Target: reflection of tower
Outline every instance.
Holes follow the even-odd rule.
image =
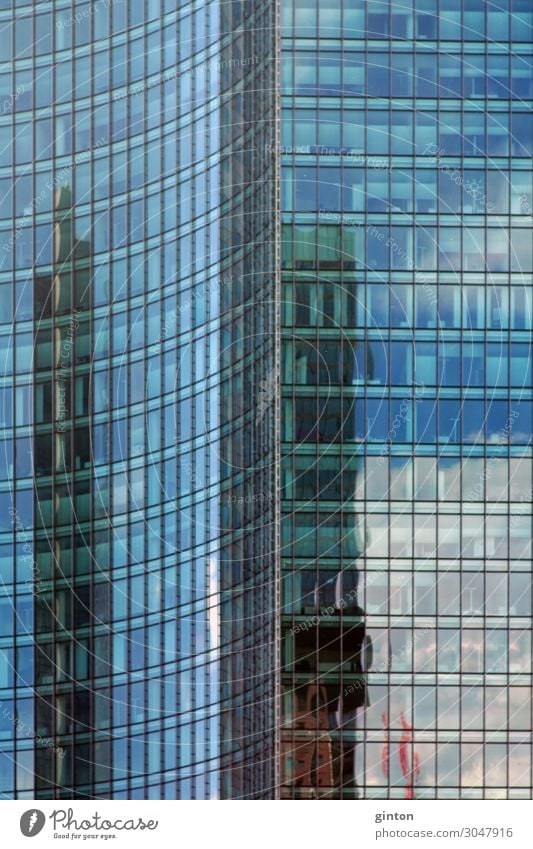
[[[331,736],[329,732],[328,707],[328,697],[326,688],[315,684],[311,684],[307,687],[304,710],[297,712],[296,727],[307,734],[307,742],[303,734],[294,750],[290,746],[285,749],[285,757],[294,757],[293,770],[293,780],[296,787],[308,788],[309,797],[314,794],[311,788],[328,789],[334,785],[333,762],[333,748]]]
[[[289,282],[305,257],[305,275],[298,278],[298,303],[315,304],[319,292],[329,310],[293,311],[298,327],[293,326],[290,310],[282,331],[289,352],[296,345],[297,370],[284,369],[283,396],[294,398],[292,407],[284,406],[284,432],[287,445],[282,446],[284,483],[281,546],[281,573],[284,584],[282,622],[282,798],[309,798],[354,799],[359,797],[357,774],[358,719],[367,701],[366,671],[371,663],[370,641],[366,639],[359,566],[364,547],[356,498],[363,479],[364,461],[357,438],[364,426],[360,387],[375,369],[361,342],[339,328],[339,321],[349,323],[357,298],[355,247],[348,228],[325,226],[313,234],[288,236],[282,279]],[[329,322],[328,315],[337,316],[337,324]],[[319,244],[318,254],[308,246]]]
[[[56,798],[73,791],[63,789],[89,782],[91,726],[94,714],[89,682],[96,637],[92,626],[93,592],[89,555],[91,508],[89,377],[91,347],[90,334],[90,244],[74,234],[71,190],[62,186],[55,194],[52,273],[36,274],[34,289],[34,404],[35,414],[34,445],[36,560],[41,590],[35,601],[36,666],[35,678],[36,794],[38,798]],[[101,641],[98,650],[103,657],[107,651]],[[105,617],[105,605],[100,604],[99,615]],[[76,748],[72,744],[76,731]]]
[[[365,668],[369,658],[364,658],[366,643],[362,609],[357,604],[357,572],[338,573],[336,583],[343,588],[343,595],[331,605],[322,608],[324,612],[310,620],[314,623],[294,633],[295,674],[298,682],[294,690],[294,721],[290,730],[285,726],[283,751],[285,772],[285,789],[292,797],[301,798],[327,797],[338,798],[345,794],[353,798],[356,791],[355,763],[357,722],[357,714],[366,702]]]

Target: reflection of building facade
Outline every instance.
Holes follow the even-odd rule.
[[[64,788],[89,781],[91,750],[91,717],[95,715],[95,696],[89,658],[109,657],[109,582],[88,566],[90,533],[91,437],[89,409],[91,356],[90,287],[91,241],[77,238],[73,228],[72,194],[64,185],[54,191],[52,274],[37,275],[34,287],[34,432],[33,443],[35,560],[41,588],[34,598],[34,633],[37,644],[34,675],[36,745],[35,750],[35,796],[41,799],[64,795]],[[93,600],[98,599],[98,621],[92,621]],[[79,656],[87,658],[85,668]]]
[[[531,798],[531,462],[532,396],[530,340],[532,325],[532,123],[531,2],[515,0],[503,10],[477,0],[387,2],[298,0],[281,4],[282,64],[282,332],[283,336],[282,405],[282,598],[285,770],[280,794],[287,798]],[[345,726],[338,695],[358,677],[352,659],[364,641],[362,686],[356,724]],[[357,582],[357,611],[322,612],[343,598],[346,580]],[[355,764],[346,765],[343,746],[355,745]],[[328,710],[312,708],[319,692]],[[308,739],[310,725],[316,728],[314,750]]]

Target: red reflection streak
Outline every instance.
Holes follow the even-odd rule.
[[[401,715],[401,722],[404,730],[399,745],[399,760],[401,769],[403,774],[406,779],[406,792],[405,799],[414,799],[414,784],[420,771],[419,758],[416,752],[413,752],[412,761],[412,767],[409,766],[409,751],[413,738],[413,726],[408,722],[403,713]]]
[[[409,752],[413,739],[413,727],[408,721],[402,711],[401,718],[401,722],[403,730],[402,736],[398,744],[398,759],[403,776],[406,778],[405,799],[414,799],[414,786],[417,778],[420,772],[420,765],[418,753],[413,752],[412,762],[412,766],[409,765]],[[387,713],[383,713],[382,716],[385,740],[382,751],[381,761],[381,765],[383,773],[388,779],[390,775],[390,733],[389,718]]]
[[[382,770],[385,776],[388,778],[390,773],[390,734],[389,729],[388,714],[384,713],[382,716],[383,724],[385,732],[385,742],[383,747],[381,760]]]

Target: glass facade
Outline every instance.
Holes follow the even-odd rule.
[[[281,790],[282,798],[531,798],[531,450],[532,144],[532,10],[530,0],[511,0],[504,8],[476,0],[348,0],[282,2],[282,335],[282,526],[281,530],[283,735]]]
[[[252,35],[258,22],[272,34],[272,6],[210,2],[175,2],[171,0],[17,3],[0,2],[1,88],[0,143],[0,292],[2,361],[0,663],[0,794],[8,798],[212,798],[224,793],[250,795],[273,785],[274,747],[264,736],[274,725],[273,638],[260,653],[252,651],[256,609],[272,632],[274,580],[263,581],[267,567],[273,577],[273,526],[257,526],[267,500],[238,500],[256,477],[271,500],[273,425],[268,416],[256,426],[253,473],[246,429],[255,428],[250,402],[242,406],[243,378],[256,358],[267,375],[276,350],[271,337],[275,282],[271,179],[251,188],[251,178],[273,165],[246,154],[272,111],[270,97],[252,100],[254,88],[272,90],[272,39]],[[251,289],[259,268],[263,281]]]
[[[277,309],[278,277],[276,267],[279,222],[275,213],[277,158],[271,139],[277,124],[277,107],[274,95],[277,69],[273,2],[266,0],[262,3],[226,3],[221,6],[221,30],[223,34],[220,134],[221,138],[220,333],[218,369],[212,357],[210,367],[219,374],[220,418],[218,435],[220,464],[220,667],[222,716],[220,754],[221,795],[227,799],[272,798],[276,788],[277,607],[276,549],[278,504],[277,491],[279,399],[277,389],[279,355]]]
[[[0,795],[5,798],[532,799],[532,522],[533,64],[531,0],[510,0],[505,9],[481,0],[242,0],[39,2],[0,0],[0,416]]]
[[[215,212],[220,175],[217,163],[218,5],[208,2],[195,4],[102,2],[4,5],[1,17],[3,72],[2,173],[6,185],[1,280],[6,351],[9,380],[4,410],[12,416],[1,453],[6,465],[5,497],[13,506],[15,519],[3,529],[6,570],[4,579],[3,646],[15,645],[15,655],[2,654],[16,706],[3,717],[9,745],[2,748],[1,792],[22,797],[203,798],[217,791],[218,715],[218,683],[208,600],[215,580],[209,558],[208,488],[217,475],[218,458],[209,456],[203,387],[216,300],[206,292],[217,291],[218,238]]]

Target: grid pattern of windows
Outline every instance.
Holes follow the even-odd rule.
[[[532,9],[528,0],[512,0],[505,9],[477,0],[336,1],[297,0],[282,4],[282,395],[282,659],[283,707],[282,796],[288,798],[532,798],[531,638],[531,448],[532,418],[531,346],[533,247],[532,224]]]
[[[1,70],[0,173],[2,203],[0,266],[2,370],[5,375],[1,456],[5,468],[0,546],[2,555],[1,688],[15,698],[14,711],[3,696],[0,794],[22,798],[203,798],[218,794],[219,705],[217,559],[219,455],[211,435],[218,422],[217,379],[210,375],[209,353],[218,346],[219,266],[219,8],[215,2],[176,3],[165,0],[106,3],[0,3]]]
[[[228,3],[221,5],[221,31],[227,34],[220,60],[225,70],[221,94],[221,210],[220,247],[222,284],[220,303],[220,426],[221,540],[220,563],[221,616],[221,795],[226,798],[272,798],[276,791],[276,598],[277,424],[279,417],[277,363],[278,351],[276,249],[276,155],[270,143],[276,119],[275,74],[274,4],[268,0],[263,3]]]

